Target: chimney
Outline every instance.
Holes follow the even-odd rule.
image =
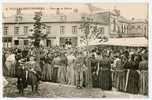
[[[57,15],[60,14],[60,8],[58,8],[57,7],[56,12]]]
[[[77,9],[73,9],[74,14],[75,13],[78,13],[78,9],[76,8]]]
[[[132,16],[132,20],[135,20],[134,16],[133,18]]]

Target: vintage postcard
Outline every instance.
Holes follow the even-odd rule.
[[[149,68],[148,63],[148,25],[149,21],[148,16],[148,3],[69,3],[2,3],[2,28],[3,32],[2,39],[3,46],[2,50],[3,92],[3,97],[10,98],[18,97],[31,98],[148,98],[148,91],[149,87],[148,82],[148,72]]]

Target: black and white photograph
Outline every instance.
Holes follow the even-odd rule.
[[[145,98],[145,99],[149,97],[149,67],[148,63],[149,48],[148,50],[149,32],[148,3],[90,3],[42,3],[2,3],[2,50],[2,64],[3,98],[16,98],[20,97],[27,98]]]

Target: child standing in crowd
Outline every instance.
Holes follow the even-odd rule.
[[[70,47],[66,48],[55,46],[57,47],[50,48],[46,48],[42,47],[38,48],[31,47],[25,48],[23,50],[18,48],[12,49],[3,49],[3,70],[4,75],[11,77],[15,77],[19,69],[19,61],[24,58],[26,58],[26,62],[30,61],[29,62],[31,65],[31,71],[35,72],[39,78],[40,79],[42,79],[42,81],[46,81],[58,83],[72,85],[77,87],[78,88],[87,87],[92,88],[100,88],[103,90],[112,90],[112,85],[118,91],[129,92],[127,93],[148,95],[148,50],[145,48],[115,47],[105,47],[107,46],[93,48],[93,50],[89,49],[89,53],[85,48],[78,48]],[[36,72],[35,68],[39,68]],[[35,61],[33,57],[33,55],[36,59]],[[87,52],[85,53],[82,52]],[[42,77],[41,75],[42,72]]]

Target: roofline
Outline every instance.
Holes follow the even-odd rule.
[[[138,23],[148,23],[144,21],[138,21],[134,22],[130,21],[131,24]]]
[[[106,13],[116,16],[113,12],[109,11],[104,11],[102,12],[98,12],[94,14]]]
[[[34,22],[18,22],[20,23],[14,22],[4,22],[1,24],[34,24]],[[81,21],[70,21],[62,22],[56,21],[54,22],[41,22],[44,23],[84,23]],[[96,22],[92,22],[95,24],[99,24],[108,25],[108,23]]]
[[[125,21],[119,20],[119,22],[130,24],[130,22],[129,21]]]

